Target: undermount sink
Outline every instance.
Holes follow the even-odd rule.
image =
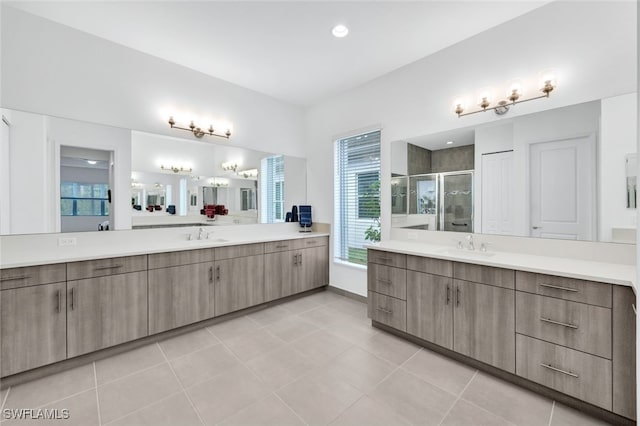
[[[438,252],[439,253],[447,255],[461,256],[480,257],[491,257],[496,254],[492,252],[484,252],[476,250],[473,251],[465,249],[446,249]]]
[[[229,242],[229,240],[221,238],[209,238],[211,239],[206,239],[202,241],[217,242],[221,242],[219,243],[225,242]]]

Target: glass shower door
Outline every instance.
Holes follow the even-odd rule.
[[[473,172],[447,173],[442,175],[442,183],[441,200],[443,213],[441,228],[445,231],[463,232],[472,233],[473,231]]]

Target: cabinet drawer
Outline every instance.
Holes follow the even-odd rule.
[[[402,300],[377,293],[369,291],[368,294],[368,315],[372,320],[389,326],[402,331],[406,331],[406,302]]]
[[[368,262],[373,263],[401,268],[406,268],[406,255],[402,254],[395,253],[377,250],[369,248],[367,251],[367,257]]]
[[[62,264],[57,264],[27,267],[4,269],[0,270],[0,289],[4,290],[23,287],[60,282],[66,281],[66,266],[63,262]]]
[[[595,356],[518,334],[516,338],[516,373],[520,376],[608,410],[612,410],[612,365],[611,361]]]
[[[515,271],[507,269],[465,263],[453,262],[453,277],[457,279],[507,288],[514,289],[515,287]]]
[[[204,249],[192,250],[153,254],[148,255],[148,268],[153,269],[199,263],[209,262],[214,261],[214,248],[208,248]]]
[[[407,269],[441,276],[450,277],[453,275],[453,262],[450,261],[425,257],[407,255]]]
[[[406,300],[406,288],[407,270],[371,263],[369,263],[367,268],[368,280],[368,290],[401,299]]]
[[[284,240],[282,241],[278,241],[268,242],[264,243],[264,253],[272,253],[286,251],[294,250],[297,248],[294,244],[293,240]]]
[[[141,271],[147,270],[147,255],[134,256],[111,258],[69,263],[67,265],[67,281],[118,274]]]
[[[555,276],[518,271],[516,274],[516,288],[521,291],[569,300],[591,304],[610,308],[612,305],[612,285],[590,281]]]
[[[516,292],[516,332],[585,352],[611,359],[611,309],[521,292]]]
[[[311,247],[328,246],[328,237],[311,237],[309,238],[303,238],[292,240],[293,243],[296,249],[301,249]]]
[[[223,247],[219,247],[215,249],[215,259],[220,260],[259,255],[264,253],[264,243],[259,243],[257,244],[250,244],[230,246]]]

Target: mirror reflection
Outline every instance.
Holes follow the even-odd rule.
[[[612,98],[503,119],[490,123],[392,142],[391,191],[392,226],[410,229],[523,236],[591,241],[633,242],[635,233],[636,175],[635,149],[636,117],[635,93]],[[622,129],[619,116],[621,110],[629,116]]]

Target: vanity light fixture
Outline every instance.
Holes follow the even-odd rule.
[[[193,170],[192,168],[188,168],[181,166],[182,167],[177,167],[172,165],[168,167],[161,165],[160,168],[164,171],[171,171],[176,174],[190,174]]]
[[[448,142],[447,140],[446,145],[451,145],[455,142],[451,140],[449,141]]]
[[[176,129],[188,131],[192,133],[196,138],[201,138],[205,135],[214,136],[229,139],[231,135],[231,131],[229,129],[223,134],[217,134],[214,130],[213,125],[210,125],[208,129],[205,130],[199,127],[192,120],[188,128],[177,126],[173,116],[170,116],[168,122],[171,128]]]
[[[518,80],[514,81],[510,84],[506,94],[506,99],[502,99],[498,101],[493,106],[493,100],[492,91],[489,89],[483,89],[478,97],[477,106],[481,108],[466,112],[467,106],[467,101],[463,98],[457,98],[454,102],[454,112],[460,117],[490,110],[492,110],[498,115],[502,115],[509,111],[510,107],[516,104],[549,97],[551,92],[557,87],[557,82],[555,74],[552,70],[545,70],[540,75],[539,91],[543,94],[527,98],[523,98],[523,92],[522,85]]]
[[[93,165],[97,164],[97,161],[95,160],[86,160],[88,164]]]
[[[231,171],[236,172],[238,168],[238,164],[233,162],[226,162],[221,164],[222,168],[225,171]]]
[[[258,170],[256,169],[247,169],[249,170],[239,171],[238,174],[239,175],[245,178],[256,177],[258,176]]]

